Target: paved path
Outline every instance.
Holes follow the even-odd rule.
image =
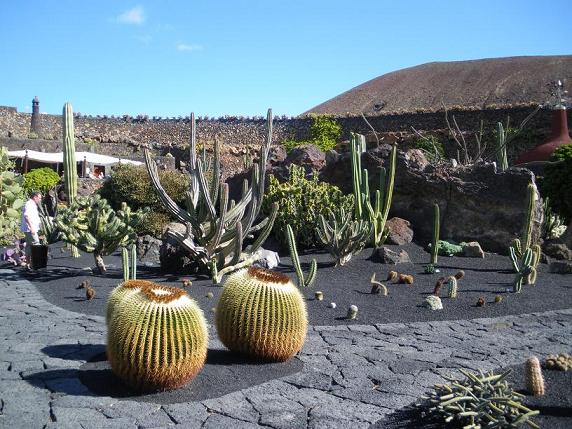
[[[311,328],[300,358],[306,365],[299,373],[210,400],[162,406],[163,405],[92,396],[77,377],[77,370],[93,352],[93,344],[105,344],[105,325],[103,317],[89,316],[64,310],[45,301],[32,284],[26,280],[8,281],[2,279],[14,272],[0,269],[0,428],[149,428],[168,427],[203,428],[317,428],[366,428],[393,411],[412,402],[429,387],[442,380],[439,374],[454,372],[454,368],[489,369],[523,362],[531,353],[540,355],[572,349],[572,309],[490,319],[375,325],[328,326]],[[42,348],[59,345],[70,348],[64,358],[49,357]]]

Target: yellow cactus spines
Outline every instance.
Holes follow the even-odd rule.
[[[525,375],[527,390],[535,396],[541,396],[545,394],[545,387],[540,362],[536,356],[531,356],[526,362],[525,371]]]
[[[131,281],[121,287],[130,290],[135,290],[134,294],[127,291],[120,300],[116,298],[108,325],[107,357],[115,374],[131,387],[143,391],[169,390],[181,387],[193,378],[205,364],[208,341],[207,325],[203,313],[193,299],[183,290],[147,282]]]
[[[258,359],[269,361],[285,361],[297,353],[304,344],[308,326],[306,305],[303,297],[297,288],[286,275],[265,269],[252,267],[235,272],[230,276],[225,283],[216,311],[216,326],[219,338],[226,347],[233,351],[245,354]]]
[[[149,287],[155,284],[149,281],[139,280],[130,280],[120,284],[113,290],[109,296],[107,303],[106,314],[106,322],[108,326],[112,316],[112,314],[118,303],[122,301],[124,297],[128,296],[132,294],[136,293],[143,288]]]

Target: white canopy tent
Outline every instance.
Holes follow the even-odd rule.
[[[123,164],[141,165],[143,162],[120,158],[89,152],[76,151],[76,162],[81,162],[85,161],[90,164],[100,165]],[[23,159],[27,156],[29,160],[47,163],[63,163],[63,152],[56,152],[52,153],[29,150],[19,150],[15,151],[8,151],[8,156],[11,158],[19,158]]]

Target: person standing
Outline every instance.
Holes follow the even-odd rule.
[[[25,235],[26,247],[25,251],[26,255],[26,261],[29,268],[31,261],[32,245],[40,244],[38,235],[41,223],[38,209],[38,205],[41,201],[42,195],[40,192],[33,192],[24,207],[22,214],[21,230]]]

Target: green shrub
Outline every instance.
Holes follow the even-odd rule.
[[[37,191],[45,193],[55,186],[60,181],[60,177],[55,171],[48,167],[43,167],[32,170],[24,175],[24,182],[23,187],[25,192],[29,193],[33,191]]]
[[[280,209],[274,224],[273,233],[276,239],[286,248],[287,244],[285,233],[287,223],[292,226],[298,247],[307,248],[318,246],[320,242],[315,229],[321,215],[327,216],[328,210],[338,210],[342,206],[346,212],[353,212],[353,196],[345,196],[336,186],[319,181],[316,174],[310,179],[304,178],[304,168],[292,164],[290,168],[289,179],[286,183],[280,183],[274,176],[270,176],[268,188],[263,204],[263,212],[269,214],[272,203],[278,202]]]
[[[550,159],[552,161],[562,161],[557,164],[546,166],[543,179],[540,183],[540,187],[542,195],[549,198],[553,211],[564,218],[568,223],[572,218],[572,144],[568,144],[561,146],[555,150]]]
[[[443,145],[436,136],[429,135],[423,138],[417,139],[414,143],[415,148],[422,150],[425,154],[428,160],[432,162],[436,162],[442,160],[445,154]]]
[[[153,186],[145,166],[135,166],[128,164],[121,164],[114,167],[110,178],[106,180],[98,192],[102,197],[106,199],[115,210],[119,209],[122,202],[126,202],[134,211],[144,207],[151,207],[151,213],[141,225],[137,231],[139,233],[151,233],[159,236],[163,227],[170,219]],[[185,193],[188,189],[188,180],[186,175],[176,171],[168,170],[159,172],[161,183],[171,198],[180,205],[184,207]]]
[[[342,132],[342,127],[335,120],[332,116],[324,115],[312,115],[312,124],[310,128],[310,139],[301,141],[291,140],[284,141],[283,144],[285,147],[288,154],[296,147],[305,144],[313,144],[315,145],[325,152],[334,148],[341,136]]]

